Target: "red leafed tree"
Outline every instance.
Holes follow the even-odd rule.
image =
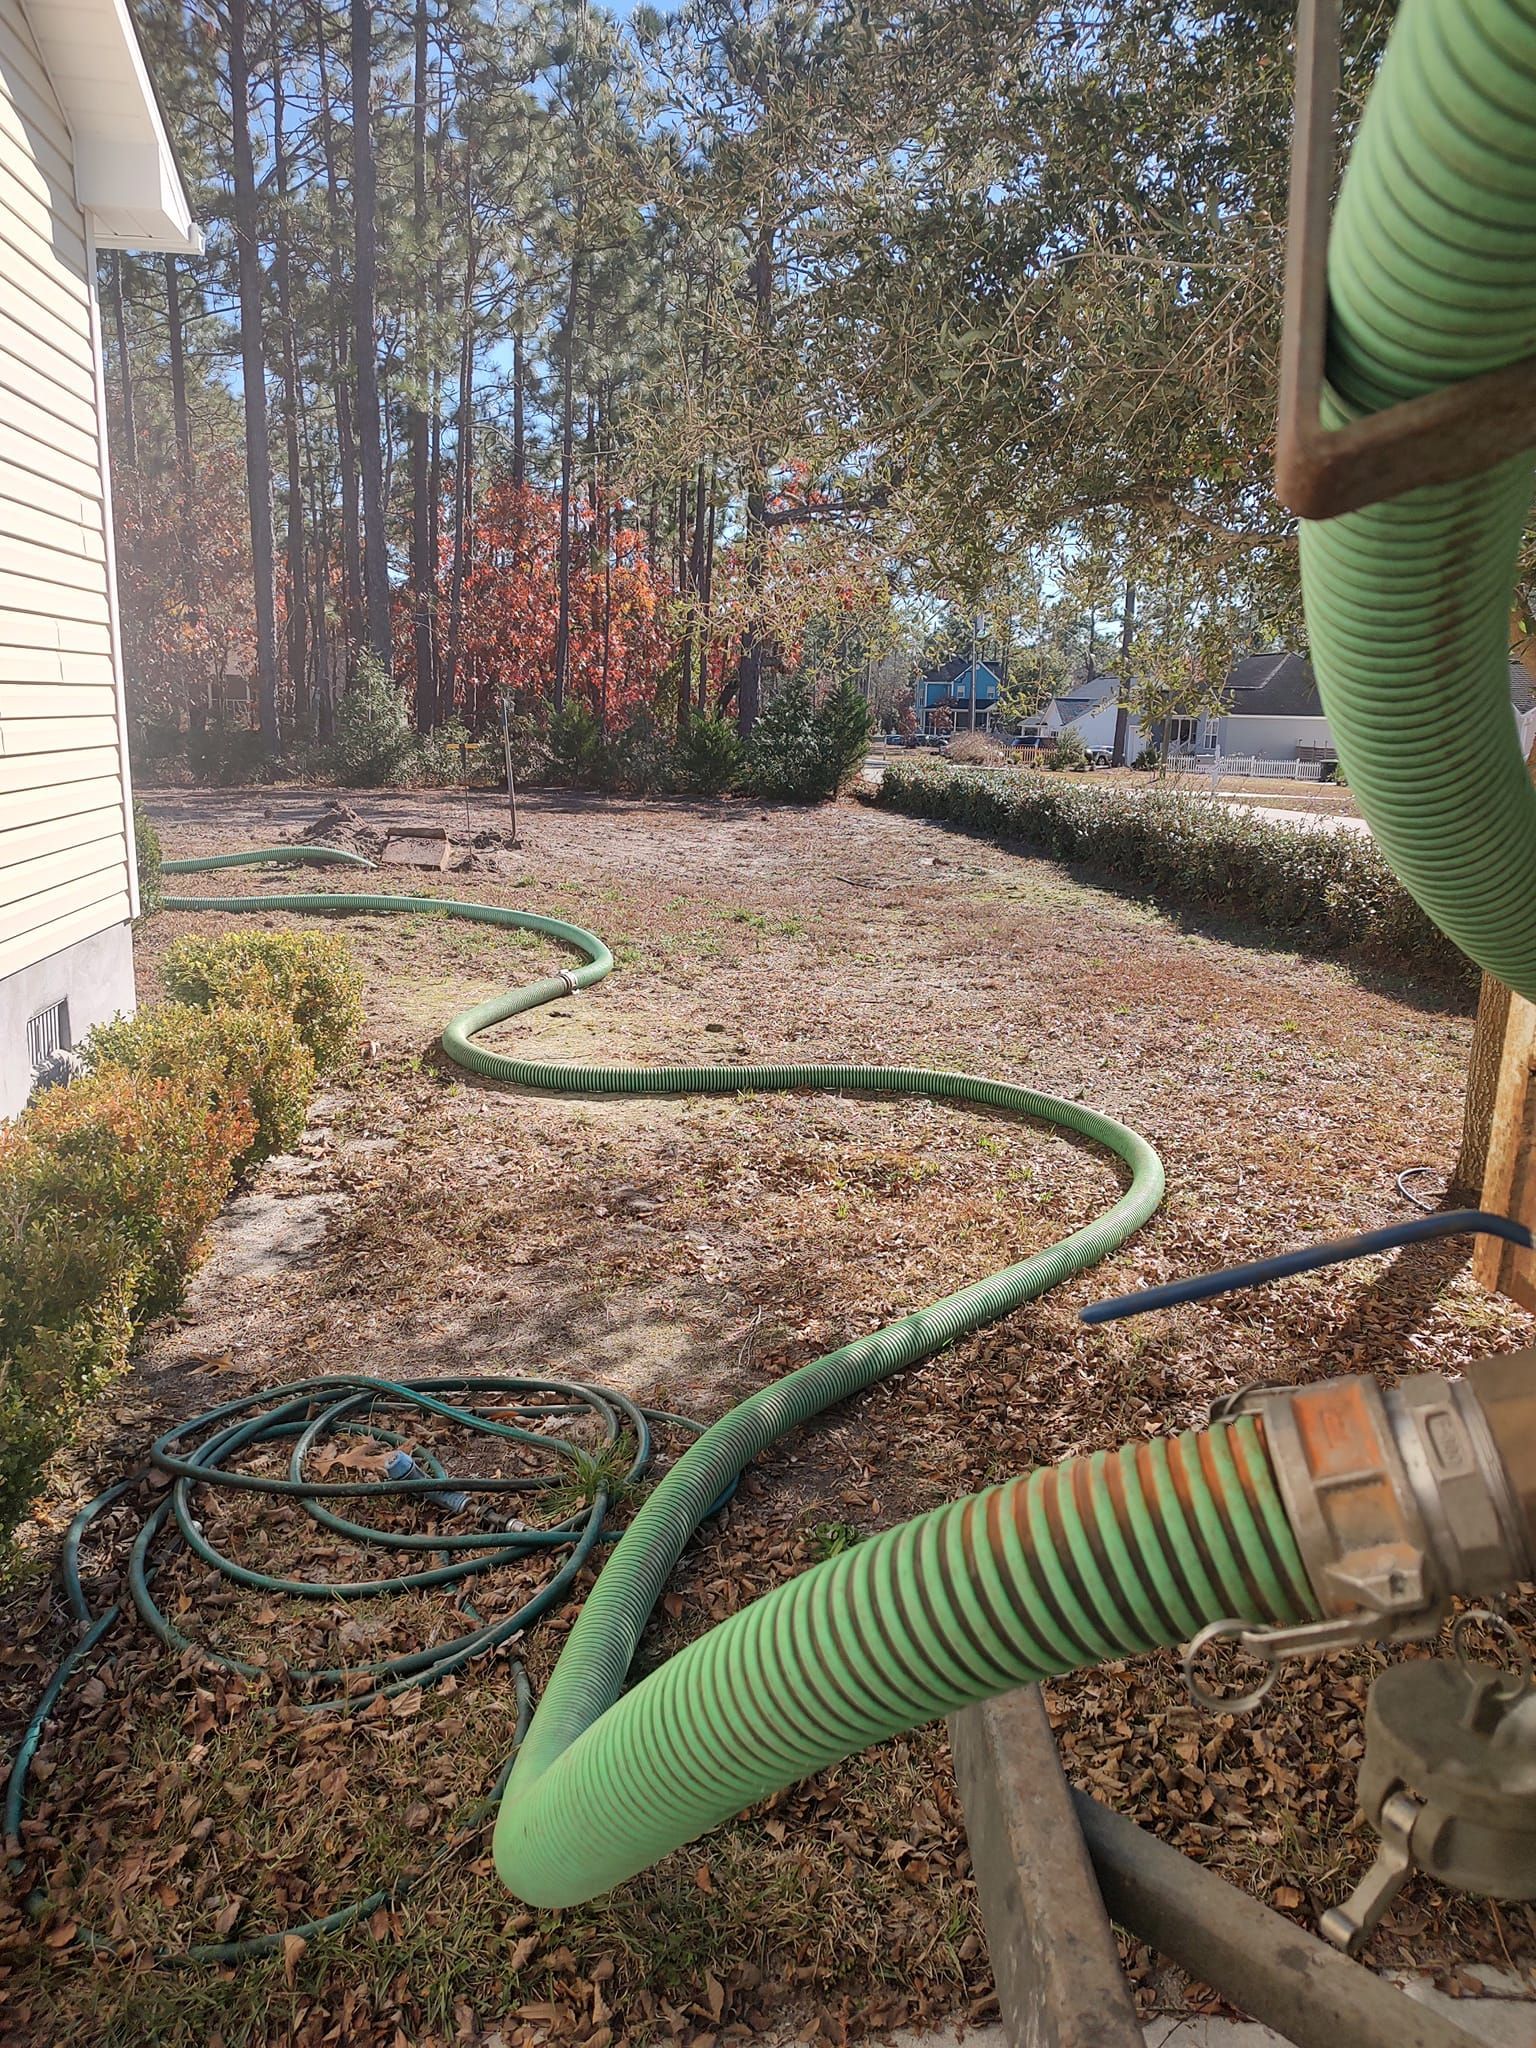
[[[554,494],[500,480],[480,497],[468,537],[453,707],[474,726],[483,723],[495,692],[511,690],[523,711],[547,701],[552,691],[558,611],[559,500]],[[604,500],[594,513],[588,505],[573,507],[577,539],[572,551],[569,689],[609,730],[618,727],[641,705],[653,705],[670,648],[664,585],[651,568],[643,531],[622,524],[623,505]]]
[[[177,470],[119,466],[112,480],[118,578],[130,718],[136,725],[201,726],[225,673],[250,674],[254,650],[243,453],[232,443],[199,453],[196,487],[185,497]]]

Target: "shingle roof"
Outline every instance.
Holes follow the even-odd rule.
[[[1293,653],[1269,652],[1244,657],[1235,662],[1221,691],[1224,704],[1233,715],[1272,717],[1320,717],[1324,715],[1312,666],[1306,659]],[[1517,711],[1526,711],[1536,700],[1536,685],[1520,663],[1510,662],[1510,697]]]
[[[1312,665],[1298,654],[1272,651],[1245,657],[1234,663],[1223,686],[1221,699],[1229,710],[1238,715],[1319,717],[1323,715]]]
[[[925,670],[918,680],[924,683],[936,682],[949,683],[968,674],[972,666],[971,658],[967,655],[957,654],[949,658],[937,668]],[[998,676],[998,670],[986,659],[978,658],[975,664],[978,673],[984,671],[996,680]]]
[[[1108,674],[1096,676],[1090,681],[1075,685],[1071,690],[1058,694],[1053,701],[1060,706],[1070,706],[1076,714],[1095,709],[1116,697],[1119,690],[1118,678]]]

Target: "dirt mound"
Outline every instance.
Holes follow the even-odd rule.
[[[364,821],[345,801],[333,800],[313,823],[287,834],[289,842],[299,844],[321,844],[360,854],[371,860],[379,860],[388,834]]]

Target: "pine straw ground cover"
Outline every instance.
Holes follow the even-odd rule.
[[[1393,1175],[1453,1157],[1470,1023],[1443,998],[1247,942],[1243,932],[1181,922],[933,825],[847,805],[820,811],[546,799],[529,805],[524,853],[446,887],[573,916],[611,939],[621,968],[601,989],[506,1031],[555,1058],[828,1058],[957,1065],[1093,1101],[1150,1133],[1168,1161],[1171,1192],[1161,1216],[1111,1264],[808,1429],[761,1462],[730,1512],[691,1549],[642,1654],[650,1661],[830,1550],[937,1501],[1045,1460],[1200,1421],[1213,1394],[1248,1381],[1448,1365],[1531,1339],[1530,1319],[1471,1290],[1462,1246],[1443,1246],[1096,1333],[1073,1320],[1094,1295],[1403,1215]],[[477,1837],[445,1856],[505,1754],[514,1712],[503,1666],[354,1722],[299,1717],[278,1681],[246,1690],[167,1657],[133,1628],[54,1722],[42,1752],[27,1865],[0,1921],[0,2038],[31,2043],[399,2043],[724,2044],[790,2028],[834,2044],[895,2024],[987,2016],[991,1984],[943,1731],[928,1729],[838,1766],[671,1859],[595,1908],[534,1915],[503,1895]],[[410,917],[353,922],[375,1047],[320,1104],[301,1153],[262,1170],[268,1208],[323,1194],[334,1206],[321,1248],[274,1274],[217,1263],[67,1464],[30,1538],[39,1570],[9,1598],[0,1635],[4,1703],[18,1721],[71,1632],[46,1576],[70,1511],[168,1423],[248,1388],[319,1373],[573,1372],[705,1418],[797,1362],[1063,1234],[1110,1199],[1115,1178],[1095,1154],[1052,1134],[922,1103],[803,1097],[692,1102],[529,1099],[465,1083],[432,1053],[434,1030],[452,1008],[549,963],[541,943]],[[1195,1715],[1168,1656],[1102,1669],[1049,1689],[1066,1761],[1077,1782],[1302,1921],[1341,1894],[1370,1855],[1351,1791],[1371,1654],[1299,1667],[1249,1720]],[[263,1645],[280,1660],[364,1638],[379,1652],[463,1626],[429,1601],[293,1614],[176,1568],[165,1593],[224,1646]],[[1415,1882],[1370,1950],[1374,1962],[1432,1967],[1448,1984],[1475,1961],[1533,1972],[1536,1926],[1529,1911],[1455,1899]],[[362,1927],[226,1971],[154,1968],[152,1945],[243,1934],[330,1909],[405,1871],[426,1873],[412,1894]],[[316,800],[301,795],[162,804],[170,852],[257,844],[314,816]],[[312,1527],[218,1506],[232,1541],[286,1561],[317,1557]],[[1126,1957],[1146,2010],[1209,2009],[1210,1996],[1132,1950]],[[87,1561],[99,1598],[111,1597],[134,1519],[125,1505]],[[533,1629],[523,1651],[537,1689],[569,1624],[570,1608]],[[140,944],[146,995],[165,943],[202,920],[167,913]],[[384,821],[456,819],[451,799],[372,803]],[[91,1958],[85,1928],[120,1939],[117,1959]],[[35,1925],[18,1900],[39,1882],[52,1903]]]

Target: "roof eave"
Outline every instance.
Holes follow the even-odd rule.
[[[136,32],[123,0],[23,0],[32,32],[72,135],[77,203],[90,218],[98,247],[197,255],[204,247]]]

